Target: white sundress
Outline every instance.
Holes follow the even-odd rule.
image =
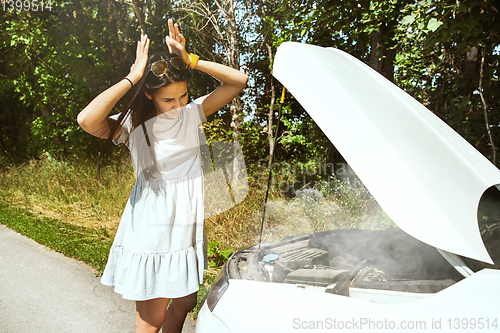
[[[130,150],[137,177],[136,182],[122,216],[101,281],[105,285],[110,286],[125,299],[138,301],[156,298],[176,298],[185,296],[196,292],[203,281],[203,273],[207,266],[206,238],[204,227],[204,183],[202,167],[200,159],[200,141],[198,130],[202,122],[206,120],[202,106],[196,101],[184,106],[178,118],[173,119],[160,116],[147,121],[145,127],[149,137],[153,138],[156,163],[151,156],[151,151],[146,143],[143,127],[139,126],[131,132],[132,124],[130,117],[123,123],[120,137],[114,140],[115,144],[125,143]],[[153,180],[144,175],[144,165],[156,165],[157,174]]]

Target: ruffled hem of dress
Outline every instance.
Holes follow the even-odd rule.
[[[114,286],[114,291],[119,294],[125,299],[139,301],[157,298],[176,298],[183,297],[198,291],[199,285],[203,283],[203,273],[207,266],[203,242],[199,241],[195,245],[179,251],[168,253],[135,253],[118,246],[112,246],[110,252],[107,264],[101,279],[101,283],[107,286]]]

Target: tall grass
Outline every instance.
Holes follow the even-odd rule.
[[[20,208],[42,217],[54,219],[78,226],[97,229],[105,229],[111,236],[115,233],[122,213],[135,181],[132,166],[124,160],[117,162],[111,161],[101,169],[101,182],[96,181],[94,161],[78,159],[62,161],[46,157],[18,166],[11,166],[4,169],[0,178],[0,188],[1,200],[13,208]],[[299,191],[297,197],[291,198],[283,190],[283,181],[294,182],[290,175],[281,175],[277,173],[270,191],[265,222],[264,239],[268,241],[291,234],[326,230],[336,228],[384,228],[392,224],[364,186],[357,181],[341,181],[334,179],[327,181],[315,181]],[[238,205],[220,214],[205,220],[208,239],[221,242],[221,249],[240,249],[257,243],[260,231],[267,175],[267,171],[249,167],[249,195]]]
[[[357,180],[353,182],[346,180],[342,182],[334,178],[329,182],[320,181],[311,184],[300,190],[296,191],[296,196],[291,199],[276,198],[267,204],[267,221],[263,235],[263,240],[273,242],[295,234],[318,232],[343,228],[383,229],[396,226],[385,213],[364,186]]]
[[[122,213],[135,181],[132,166],[123,161],[120,163],[112,162],[101,169],[101,182],[97,181],[95,175],[95,163],[90,160],[75,159],[67,161],[61,161],[45,156],[38,160],[33,160],[28,163],[17,166],[10,166],[4,169],[0,178],[0,186],[1,200],[10,207],[22,209],[38,216],[62,221],[78,226],[98,229],[105,228],[110,235],[115,234]],[[259,227],[259,221],[253,218],[262,207],[263,199],[260,189],[250,182],[250,193],[242,203],[223,213],[206,220],[206,226],[208,238],[217,240],[222,243],[222,248],[229,248],[238,249],[253,244]]]
[[[103,168],[101,172],[101,182],[97,181],[95,175],[95,165],[94,161],[76,159],[69,161],[61,161],[45,156],[38,160],[33,160],[28,163],[18,166],[11,166],[4,169],[0,178],[0,189],[3,199],[12,207],[22,208],[41,216],[59,220],[75,225],[96,228],[104,228],[112,232],[116,230],[121,214],[134,183],[131,167],[125,164],[111,163]],[[127,169],[124,173],[123,167]]]

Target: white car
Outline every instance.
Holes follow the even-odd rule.
[[[399,227],[385,230],[342,229],[290,236],[276,243],[263,243],[233,254],[221,271],[199,313],[196,328],[197,333],[289,332],[306,331],[367,331],[388,332],[415,330],[427,332],[490,331],[500,332],[500,226],[491,217],[480,227],[477,214],[480,204],[489,209],[492,217],[500,211],[500,171],[473,147],[426,108],[366,65],[338,49],[289,42],[279,46],[272,73],[297,99],[340,152],[393,222]]]

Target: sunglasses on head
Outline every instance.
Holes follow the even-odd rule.
[[[151,65],[151,70],[155,76],[161,76],[165,74],[167,70],[169,64],[174,68],[177,70],[182,71],[186,69],[188,67],[182,57],[175,57],[164,60],[160,60],[155,62]]]

